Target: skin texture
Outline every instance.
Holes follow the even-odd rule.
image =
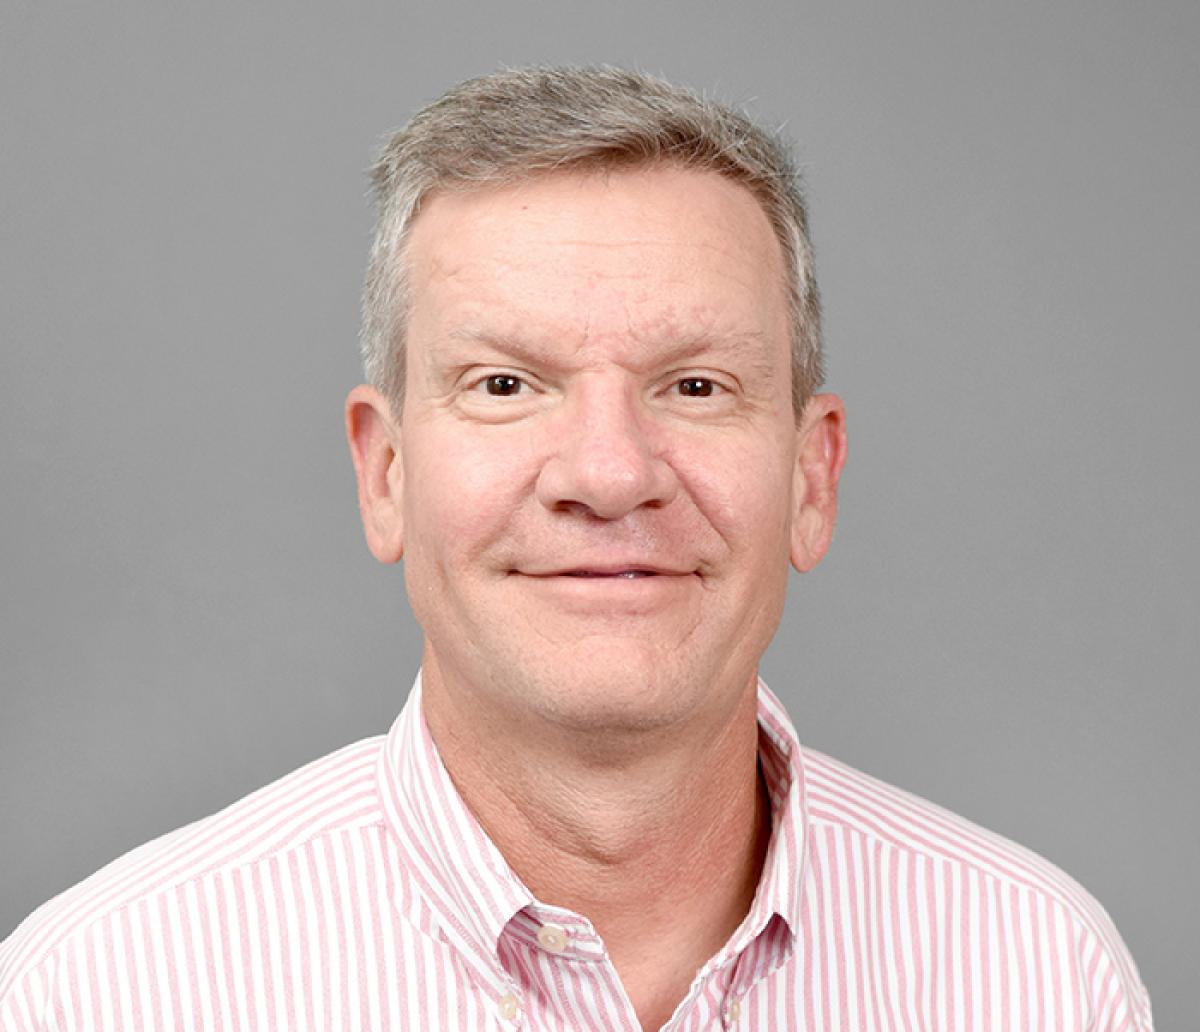
[[[602,935],[644,1027],[657,1028],[668,1019],[698,967],[724,943],[750,907],[769,835],[769,811],[756,776],[755,676],[783,609],[788,560],[803,572],[821,560],[832,534],[845,441],[843,407],[834,395],[816,395],[797,424],[791,404],[788,314],[779,247],[753,195],[714,173],[661,168],[544,176],[522,184],[435,196],[421,211],[409,245],[412,293],[405,408],[398,418],[377,391],[363,385],[350,393],[346,417],[368,545],[382,562],[404,561],[410,603],[426,634],[423,664],[425,717],[458,790],[515,870],[539,898],[586,914]]]

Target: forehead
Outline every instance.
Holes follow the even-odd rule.
[[[703,337],[762,340],[787,347],[789,321],[782,252],[760,204],[747,189],[713,172],[658,167],[647,169],[545,175],[514,184],[434,195],[414,223],[407,254],[410,289],[409,344],[467,333],[489,336],[540,334],[579,348],[591,343]]]

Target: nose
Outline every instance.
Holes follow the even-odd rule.
[[[552,431],[556,436],[537,480],[537,497],[549,510],[581,512],[605,520],[617,520],[643,506],[658,507],[667,505],[675,496],[679,486],[674,471],[660,453],[657,429],[652,418],[639,410],[638,403],[616,385],[596,385],[563,409]]]

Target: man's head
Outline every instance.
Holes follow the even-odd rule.
[[[379,217],[365,286],[362,348],[367,377],[399,411],[403,403],[406,370],[405,347],[410,302],[406,247],[414,221],[425,203],[438,194],[513,183],[551,172],[617,170],[662,166],[713,171],[748,189],[761,206],[781,247],[791,323],[793,405],[796,415],[823,380],[819,302],[806,211],[786,145],[741,114],[658,79],[618,68],[517,68],[465,82],[429,105],[388,141],[372,171]]]
[[[462,124],[448,117],[439,131],[443,186],[409,190],[405,217],[385,209],[367,293],[391,319],[388,342],[404,333],[404,372],[372,370],[378,386],[355,388],[347,404],[347,422],[368,541],[377,558],[392,563],[404,555],[410,603],[425,632],[425,683],[493,722],[521,720],[580,730],[675,729],[688,718],[718,728],[753,694],[753,674],[781,616],[789,562],[804,571],[820,561],[832,532],[845,439],[840,401],[814,394],[816,351],[796,365],[797,326],[815,348],[816,301],[801,220],[790,237],[762,199],[765,179],[729,175],[729,155],[678,161],[676,151],[697,142],[676,123],[678,147],[662,141],[652,160],[611,159],[629,139],[600,98],[614,92],[646,109],[670,108],[679,91],[612,71],[511,73],[492,81],[507,87],[523,83],[525,120],[537,122],[540,94],[560,132],[568,123],[553,83],[589,84],[599,112],[580,112],[594,160],[563,159],[486,175],[469,158],[488,119],[463,99],[474,95],[485,112],[504,106],[478,82],[452,94]],[[753,155],[766,148],[762,134],[720,109],[689,98],[682,106],[727,127],[726,147]],[[411,128],[389,147],[378,176],[415,163],[404,140],[431,134]],[[604,162],[596,122],[608,119],[617,142]],[[798,221],[803,215],[790,185],[776,191]]]

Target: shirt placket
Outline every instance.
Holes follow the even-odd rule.
[[[596,932],[583,917],[556,908],[533,905],[514,918],[503,934],[501,948],[502,964],[517,987],[513,994],[529,1029],[552,1029],[601,1027],[623,1029],[638,1032],[640,1028],[617,975]],[[614,1026],[613,1015],[620,1015],[619,1023]]]

